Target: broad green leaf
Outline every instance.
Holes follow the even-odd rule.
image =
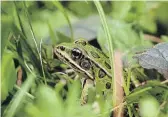
[[[80,88],[81,90],[80,83],[77,81],[76,80],[72,86],[69,86],[69,88],[68,97],[66,101],[68,102],[66,102],[67,104],[67,111],[70,112],[72,111],[70,110],[74,108],[71,107],[78,105],[76,104],[79,104],[79,99],[80,95],[79,97],[80,93]]]
[[[23,101],[26,96],[26,94],[29,90],[35,79],[35,75],[34,77],[35,74],[30,74],[27,79],[22,86],[20,90],[18,90],[11,102],[8,106],[6,110],[3,115],[3,117],[13,117],[16,113],[16,112],[19,108],[23,102]]]
[[[144,1],[132,1],[131,4],[131,8],[130,8],[128,13],[127,14],[127,15],[124,20],[129,22],[133,22],[138,20],[139,22],[140,17],[144,15],[145,11],[144,8],[145,10],[146,2]],[[124,9],[126,8],[122,8],[120,9]]]
[[[57,86],[55,87],[60,89],[56,90],[58,89],[55,89],[55,92],[51,87],[45,86],[40,86],[36,93],[36,99],[32,104],[28,104],[25,109],[26,110],[26,114],[31,117],[52,117],[80,117],[96,117],[96,115],[93,111],[91,107],[91,105],[87,105],[81,106],[79,102],[79,98],[80,90],[79,92],[80,87],[79,86],[79,82],[77,81],[70,85],[69,85],[68,89],[69,89],[67,96],[65,100],[63,100],[60,94],[60,90],[63,90],[59,88],[63,88],[62,85]]]
[[[119,20],[121,20],[129,22],[133,22],[135,23],[136,21],[137,26],[140,26],[141,28],[142,29],[149,32],[154,33],[157,31],[156,20],[155,14],[156,15],[153,11],[152,8],[149,8],[154,4],[147,3],[143,1],[123,1],[121,2],[117,1],[113,1],[112,4],[113,8],[112,6],[112,13],[111,13],[113,18]]]
[[[1,97],[2,95],[1,100],[1,102],[5,100],[9,93],[13,88],[13,87],[16,82],[17,77],[16,72],[16,70],[14,64],[13,57],[13,53],[5,51],[2,57],[1,74],[2,72],[1,77]]]
[[[127,22],[129,18],[130,21],[129,16],[132,17],[132,21],[130,22],[137,22],[137,26],[138,24],[142,30],[152,33],[156,33],[157,29],[156,19],[155,15],[156,15],[153,9],[153,6],[154,8],[156,4],[157,6],[157,3],[153,3],[152,5],[152,2],[138,1],[134,1],[133,3],[132,1],[132,6],[130,10],[129,14],[127,18]]]
[[[155,16],[151,16],[153,15],[149,12],[150,13],[147,13],[141,17],[139,21],[139,25],[141,26],[143,30],[153,33],[156,33],[157,29],[157,27],[154,17]]]
[[[110,29],[110,34],[115,38],[114,42],[113,46],[114,44],[114,49],[116,49],[120,50],[124,52],[126,52],[130,50],[139,46],[147,46],[151,45],[151,43],[144,40],[143,38],[141,39],[139,35],[132,29],[132,25],[126,23],[122,21],[116,20],[108,20],[108,25]],[[100,45],[103,51],[106,52],[108,51],[108,43],[105,37],[104,32],[100,29],[98,34],[98,38],[97,38]]]
[[[144,98],[140,100],[139,104],[139,108],[140,114],[142,117],[157,117],[157,116],[159,113],[159,104],[157,100],[153,97],[149,97],[151,96],[147,97],[144,97]]]
[[[164,35],[162,35],[161,38],[163,41],[168,42],[168,36]]]
[[[158,20],[167,26],[168,26],[167,22],[168,20],[168,14],[164,11],[167,11],[168,9],[168,2],[164,1],[166,2],[159,2],[158,7],[156,10],[156,15]]]
[[[43,117],[50,116],[48,117],[57,116],[61,116],[63,112],[63,104],[62,100],[63,101],[59,96],[59,94],[56,94],[54,90],[49,87],[45,86],[40,86],[40,87],[36,95],[37,95],[37,98],[36,105],[39,110],[41,110],[42,113],[41,114],[40,113],[41,117]]]
[[[121,2],[117,1],[113,1],[112,4],[112,14],[113,18],[118,19],[124,19],[127,15],[131,7],[131,1],[125,1]]]
[[[70,10],[76,14],[77,15],[82,17],[87,16],[92,13],[92,9],[93,7],[90,1],[84,2],[86,1],[73,1],[75,2],[70,2],[68,6]]]

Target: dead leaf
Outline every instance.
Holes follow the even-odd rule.
[[[164,42],[166,43],[162,43],[158,44],[152,48],[148,50],[147,51],[140,54],[138,54],[135,56],[133,57],[136,58],[139,62],[139,64],[143,67],[147,69],[154,69],[159,70],[157,71],[164,75],[165,78],[168,79],[168,43]]]

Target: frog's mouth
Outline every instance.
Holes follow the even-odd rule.
[[[85,75],[89,78],[93,80],[94,79],[92,75],[90,74],[80,66],[74,61],[69,57],[65,57],[67,56],[65,55],[61,52],[58,50],[56,48],[54,52],[58,59],[62,61],[66,64],[69,65],[73,70],[74,68],[74,71],[81,73]]]

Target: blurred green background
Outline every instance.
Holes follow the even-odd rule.
[[[168,9],[168,3],[166,2],[145,1],[141,1],[137,2],[136,1],[124,2],[109,1],[107,2],[101,2],[104,10],[107,16],[108,17],[109,17],[113,20],[117,20],[122,21],[125,23],[133,23],[136,29],[141,29],[146,33],[153,34],[157,36],[166,35],[168,34],[168,28],[167,30],[168,25],[167,20],[168,22],[168,15],[166,12]],[[48,36],[49,36],[48,22],[50,24],[52,29],[55,30],[65,26],[68,25],[67,21],[62,12],[62,11],[57,8],[53,3],[54,2],[42,1],[31,2],[30,0],[30,2],[26,2],[31,21],[34,31],[38,39],[44,38]],[[87,19],[89,17],[94,15],[98,15],[98,13],[95,6],[93,2],[89,1],[85,2],[86,1],[78,1],[74,2],[68,1],[62,1],[61,4],[63,5],[72,25],[79,21],[83,19]],[[13,2],[2,2],[2,15],[8,14],[12,20],[16,21],[16,16],[15,18],[16,13]],[[22,7],[21,2],[19,6],[18,4],[19,14],[23,16],[24,10]],[[91,24],[95,25],[95,21],[94,20],[90,20],[90,26],[92,25]]]
[[[101,107],[98,114],[96,108],[92,112],[93,106],[89,103],[84,106],[80,106],[79,100],[81,89],[80,83],[76,81],[67,80],[69,77],[65,76],[66,83],[64,83],[60,80],[60,76],[51,72],[53,66],[57,71],[68,68],[59,61],[53,59],[52,50],[52,46],[64,42],[71,42],[79,38],[83,38],[88,39],[89,43],[107,53],[108,51],[107,40],[103,31],[98,12],[93,1],[27,1],[23,2],[1,1],[1,52],[2,56],[1,65],[1,109],[4,117],[24,117],[58,117],[62,116],[67,117],[87,117],[85,116],[96,117],[98,116],[107,117],[111,114],[111,106],[109,102],[102,99],[96,99]],[[151,47],[158,42],[168,41],[168,2],[150,1],[100,1],[106,16],[110,33],[114,39],[114,48],[122,51],[128,60],[123,62],[126,64],[132,61],[132,57],[137,51]],[[153,82],[148,86],[140,87],[137,91],[141,92],[143,90],[152,86],[156,86],[154,89],[147,93],[145,91],[141,94],[145,97],[140,101],[140,93],[136,94],[136,90],[128,99],[130,103],[126,106],[129,108],[125,110],[129,116],[153,117],[156,113],[160,117],[167,117],[168,113],[167,92],[167,86]],[[17,75],[19,67],[21,67],[23,71],[23,85],[20,89],[16,84],[18,77]],[[153,94],[150,99],[146,97],[146,94]],[[140,112],[136,110],[138,101]],[[47,66],[51,60],[54,64]],[[148,113],[147,109],[151,112],[156,112],[153,114]],[[40,65],[43,61],[44,68]],[[51,67],[51,71],[49,71],[47,67]],[[164,108],[161,108],[161,104],[164,104]],[[40,58],[40,54],[42,54],[42,58]],[[157,95],[159,91],[159,96]]]

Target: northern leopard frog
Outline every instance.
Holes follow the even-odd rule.
[[[81,75],[82,75],[87,79],[91,80],[95,83],[93,84],[99,84],[99,88],[104,92],[108,92],[109,89],[111,91],[112,86],[111,85],[112,75],[110,71],[111,67],[109,63],[109,57],[105,55],[102,51],[87,43],[89,42],[86,41],[81,39],[79,40],[78,40],[73,43],[63,43],[54,47],[54,54],[62,61],[68,65]]]

